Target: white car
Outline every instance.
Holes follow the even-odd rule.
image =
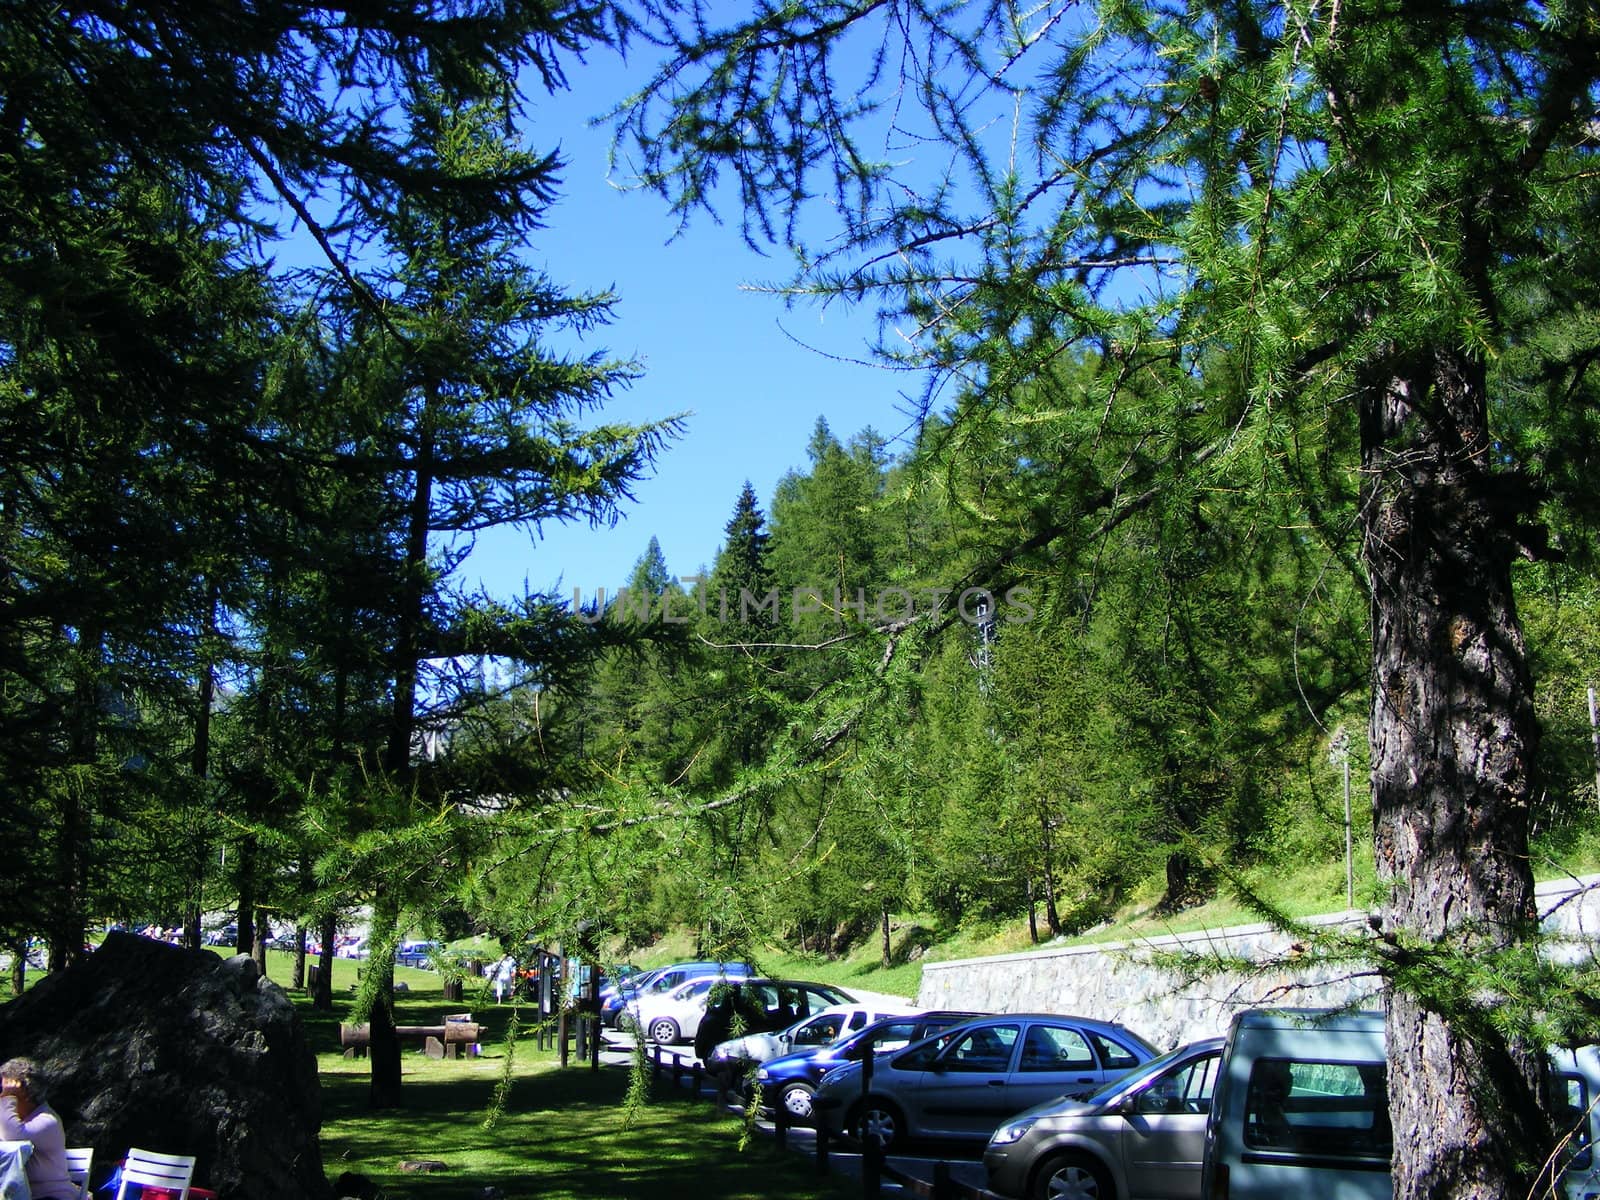
[[[784,1028],[827,1007],[854,1002],[854,997],[831,985],[801,981],[716,977],[692,979],[662,995],[641,995],[631,1011],[635,1027],[648,1040],[665,1044],[694,1040],[697,1054],[707,1057],[714,1045],[727,1040],[730,1028],[740,1025],[752,1032]],[[708,1004],[713,1014],[707,1021]]]
[[[750,1067],[791,1052],[828,1045],[884,1017],[911,1015],[921,1011],[907,1006],[851,1003],[830,1006],[782,1030],[749,1034],[719,1043],[707,1058],[705,1067],[714,1073],[723,1072],[731,1078],[742,1074]]]
[[[704,1015],[709,991],[720,979],[715,976],[706,976],[688,980],[663,993],[641,993],[629,1007],[629,1023],[648,1040],[668,1044],[692,1039]]]

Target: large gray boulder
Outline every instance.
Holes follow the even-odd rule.
[[[28,992],[0,1008],[0,1060],[24,1054],[38,1061],[51,1079],[50,1102],[65,1122],[68,1146],[94,1146],[97,1166],[118,1161],[130,1146],[198,1156],[195,1182],[234,1200],[326,1200],[330,1195],[317,1138],[321,1113],[316,1063],[290,999],[244,956],[225,960],[210,952],[185,950],[131,934],[115,933],[80,965],[41,980]]]

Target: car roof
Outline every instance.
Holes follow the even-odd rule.
[[[857,1030],[851,1032],[841,1043],[853,1043],[874,1033],[885,1026],[909,1021],[924,1024],[935,1022],[941,1026],[936,1036],[944,1036],[950,1028],[991,1014],[961,1012],[946,1010],[935,1010],[897,1014],[887,1014]]]
[[[1244,1010],[1234,1015],[1234,1027],[1244,1029],[1326,1029],[1382,1033],[1384,1029],[1384,1015],[1376,1011],[1350,1011],[1326,1008],[1263,1008]]]
[[[853,1000],[828,1006],[814,1015],[837,1012],[852,1012],[860,1010],[878,1011],[885,1017],[903,1018],[923,1015],[923,1010],[913,1007],[902,1008],[898,1006],[879,1002]],[[831,989],[837,985],[828,984]]]
[[[1119,1023],[1071,1014],[1044,1012],[991,1013],[972,1022],[997,1023],[1020,1020],[1027,1021],[1045,1021],[1069,1023],[1087,1029],[1118,1034],[1125,1034],[1133,1032]]]
[[[1159,1052],[1155,1046],[1136,1032],[1118,1023],[1070,1014],[1043,1012],[1021,1012],[989,1014],[971,1019],[962,1024],[969,1026],[990,1026],[1018,1021],[1036,1021],[1069,1024],[1089,1032],[1102,1034],[1121,1041],[1131,1041],[1154,1056]],[[948,1035],[945,1029],[939,1036]]]
[[[757,977],[726,978],[726,983],[730,989],[748,985],[757,986],[785,986],[796,987],[800,986],[823,989],[849,997],[851,993],[840,985],[818,981],[781,978]],[[852,999],[836,1002],[838,1006],[846,1005],[860,1006],[861,1002]]]

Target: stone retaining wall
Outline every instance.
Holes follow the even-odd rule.
[[[1378,1005],[1377,979],[1345,969],[1296,967],[1291,939],[1270,925],[1256,925],[1128,942],[1051,948],[1011,955],[924,964],[917,1002],[920,1007],[1002,1012],[1042,1011],[1078,1014],[1123,1023],[1163,1048],[1225,1031],[1232,1014],[1242,1008],[1268,1004],[1304,1006]],[[1590,954],[1600,933],[1600,875],[1539,885],[1536,895],[1547,929],[1571,938],[1570,954]],[[1266,973],[1246,976],[1221,972],[1189,985],[1150,959],[1156,953],[1175,951],[1197,956],[1240,958],[1274,965]],[[1313,919],[1309,924],[1358,930],[1366,926],[1368,913],[1354,911]]]

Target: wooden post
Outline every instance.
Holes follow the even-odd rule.
[[[955,1200],[956,1193],[952,1185],[949,1161],[941,1160],[934,1164],[933,1173],[933,1200]]]
[[[600,972],[598,955],[592,955],[585,1020],[591,1031],[591,1071],[600,1070],[600,1054],[602,1046],[602,1025],[600,1017]]]
[[[774,1135],[777,1146],[780,1151],[786,1150],[787,1144],[787,1137],[788,1121],[786,1109],[780,1100],[773,1104],[774,1113]],[[752,1101],[759,1109],[759,1103],[753,1100]]]
[[[816,1172],[821,1175],[827,1175],[829,1171],[829,1138],[828,1131],[822,1120],[814,1115],[814,1125],[816,1130],[815,1153]]]
[[[882,1147],[876,1137],[865,1136],[862,1143],[862,1194],[865,1200],[876,1200],[880,1196],[883,1152]]]
[[[881,1190],[881,1173],[883,1149],[876,1136],[868,1131],[865,1124],[865,1104],[871,1088],[874,1057],[869,1047],[862,1058],[861,1087],[863,1122],[860,1132],[862,1145],[863,1195],[868,1200],[876,1200]]]

